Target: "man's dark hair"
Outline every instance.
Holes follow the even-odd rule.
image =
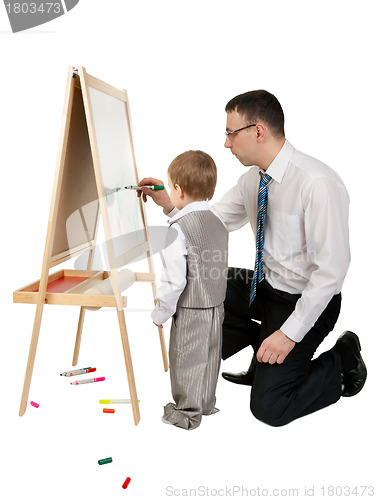
[[[284,114],[281,105],[274,95],[265,90],[254,90],[239,95],[230,100],[227,104],[225,110],[227,113],[235,111],[242,115],[251,123],[264,122],[275,137],[284,137]]]

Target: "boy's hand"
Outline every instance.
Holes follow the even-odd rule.
[[[153,323],[159,328],[163,328],[163,325],[157,325],[154,321]]]
[[[136,192],[138,197],[142,196],[143,201],[146,202],[148,196],[151,197],[156,204],[164,209],[165,213],[171,212],[174,208],[174,206],[170,199],[166,189],[160,190],[153,190],[148,188],[144,188]],[[139,186],[148,185],[164,185],[163,181],[153,178],[143,178],[138,184]]]

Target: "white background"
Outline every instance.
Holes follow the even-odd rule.
[[[281,489],[298,488],[303,498],[305,489],[314,487],[315,497],[322,497],[321,486],[372,485],[373,475],[375,377],[372,360],[375,347],[374,298],[374,187],[376,179],[373,148],[375,131],[374,12],[373,1],[204,1],[163,1],[82,0],[68,15],[24,33],[11,34],[4,7],[0,6],[1,78],[0,82],[2,266],[1,304],[2,316],[0,379],[1,423],[1,497],[9,500],[34,495],[57,499],[90,498],[166,499],[173,489],[177,497],[203,486],[209,494],[224,497],[222,488],[238,486],[257,496],[256,488]],[[286,136],[295,147],[329,164],[342,176],[351,196],[351,236],[352,264],[344,286],[342,311],[335,329],[318,352],[329,349],[345,328],[358,332],[370,375],[363,392],[279,429],[258,422],[249,411],[249,389],[219,380],[217,395],[218,414],[204,418],[200,427],[191,433],[161,423],[162,406],[170,401],[169,375],[163,372],[157,331],[151,322],[152,294],[148,284],[135,284],[129,294],[129,307],[126,316],[141,413],[141,423],[135,428],[130,406],[118,406],[114,415],[103,415],[98,399],[129,397],[116,314],[111,310],[87,313],[78,367],[96,366],[98,376],[106,376],[106,382],[75,387],[58,375],[71,367],[78,313],[78,307],[45,306],[29,400],[40,403],[38,410],[29,405],[23,418],[18,413],[35,310],[34,305],[12,304],[12,292],[40,277],[68,66],[83,65],[89,73],[129,92],[139,177],[151,176],[165,180],[169,161],[186,149],[201,149],[214,156],[220,176],[214,202],[232,185],[246,169],[224,148],[225,103],[236,94],[263,87],[278,96],[286,116]],[[254,259],[253,238],[248,226],[230,236],[230,265],[252,267]],[[222,364],[222,370],[237,371],[247,368],[252,352],[245,350]],[[149,225],[164,225],[165,217],[152,202],[146,204]],[[99,467],[97,460],[111,456],[114,463]],[[127,491],[120,488],[128,475],[132,479]],[[154,259],[158,273],[159,256]]]

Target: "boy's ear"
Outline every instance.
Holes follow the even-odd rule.
[[[184,191],[182,187],[178,184],[175,184],[174,187],[176,191],[178,196],[181,198],[185,197],[184,196]]]

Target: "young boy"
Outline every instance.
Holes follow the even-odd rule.
[[[221,356],[223,308],[226,290],[228,232],[222,223],[210,210],[208,200],[213,196],[217,179],[216,166],[212,158],[202,151],[187,151],[174,159],[168,169],[168,183],[171,191],[170,198],[179,211],[169,221],[170,226],[167,237],[162,276],[162,284],[157,293],[156,306],[152,313],[152,319],[157,326],[161,326],[172,316],[169,353],[172,393],[175,403],[169,403],[164,408],[163,421],[188,430],[194,429],[200,425],[202,416],[212,414],[218,411],[215,407],[215,392],[218,376]]]

